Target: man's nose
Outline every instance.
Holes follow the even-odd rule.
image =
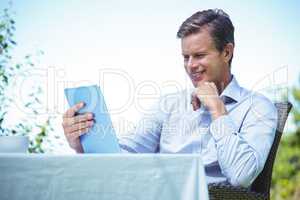
[[[187,63],[187,67],[190,69],[195,68],[197,67],[197,63],[195,59],[191,56],[190,58],[189,56],[189,59]]]

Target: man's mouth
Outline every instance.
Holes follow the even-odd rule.
[[[193,81],[199,81],[203,79],[203,76],[206,70],[202,70],[202,71],[191,73],[191,77]]]

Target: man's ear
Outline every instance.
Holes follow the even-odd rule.
[[[234,49],[234,45],[231,43],[227,43],[224,48],[223,51],[223,57],[225,62],[229,63],[230,59],[232,58]]]

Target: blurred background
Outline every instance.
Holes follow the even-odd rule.
[[[182,22],[196,11],[211,8],[220,8],[229,14],[235,27],[235,40],[236,44],[232,66],[232,72],[243,87],[263,93],[273,101],[282,101],[287,99],[293,103],[294,108],[287,122],[274,167],[272,186],[272,199],[300,199],[300,112],[299,108],[300,96],[299,76],[300,68],[299,54],[300,50],[299,0],[252,1],[248,3],[239,1],[178,1],[164,0],[140,1],[136,0],[120,1],[116,0],[106,1],[57,1],[39,1],[35,0],[19,1],[0,0],[0,42],[1,46],[0,69],[0,100],[0,135],[28,135],[31,141],[30,146],[30,153],[41,153],[70,154],[74,153],[67,145],[61,128],[62,114],[68,108],[63,92],[64,88],[95,84],[100,86],[104,94],[117,134],[124,134],[134,126],[140,117],[159,96],[192,87],[190,82],[184,71],[180,48],[180,41],[176,37],[176,33]]]

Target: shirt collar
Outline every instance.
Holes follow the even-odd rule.
[[[231,75],[231,80],[230,82],[225,88],[221,94],[220,97],[225,100],[232,100],[236,102],[240,101],[241,95],[240,87],[237,81],[234,76],[235,75]]]

